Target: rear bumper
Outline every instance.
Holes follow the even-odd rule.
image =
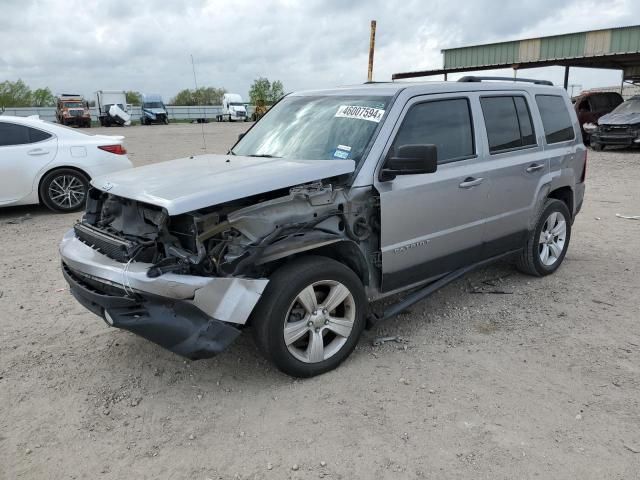
[[[131,331],[176,353],[191,358],[203,358],[214,355],[230,344],[239,334],[237,326],[245,324],[267,285],[268,279],[221,278],[205,277],[167,273],[156,278],[147,277],[146,272],[151,265],[143,262],[120,263],[102,254],[79,240],[71,229],[64,237],[60,245],[63,273],[75,298],[90,311],[104,318],[113,326]]]

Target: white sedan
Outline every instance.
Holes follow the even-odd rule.
[[[90,180],[96,176],[133,167],[122,144],[124,136],[89,135],[70,128],[44,121],[36,117],[17,117],[0,115],[0,206],[21,205],[42,203],[56,212],[70,212],[79,210],[84,207]]]

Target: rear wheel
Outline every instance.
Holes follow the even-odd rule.
[[[523,251],[517,262],[518,269],[524,273],[536,276],[544,276],[552,273],[559,268],[565,256],[569,245],[571,233],[571,215],[565,203],[556,199],[548,199],[539,215],[535,229],[530,233]]]
[[[336,368],[354,350],[364,326],[367,301],[362,284],[356,274],[347,267],[331,259],[323,257],[305,257],[284,266],[273,274],[252,317],[253,333],[257,345],[261,352],[283,372],[296,377],[311,377]]]
[[[86,175],[76,170],[70,169],[60,169],[47,173],[40,184],[40,197],[43,203],[51,210],[64,213],[77,211],[82,209],[85,204],[89,181]]]

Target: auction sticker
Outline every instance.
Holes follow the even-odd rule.
[[[351,147],[349,146],[342,145],[338,145],[334,153],[333,157],[336,158],[343,159],[343,160],[348,158],[351,152]]]
[[[341,105],[334,117],[345,118],[360,119],[379,123],[386,110],[370,107]]]

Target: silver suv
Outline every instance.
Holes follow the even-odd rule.
[[[60,247],[63,272],[77,300],[112,326],[129,330],[176,353],[194,359],[210,357],[226,348],[248,326],[261,352],[285,373],[304,378],[334,369],[352,352],[364,327],[395,314],[475,267],[512,255],[521,271],[538,277],[552,273],[561,265],[569,244],[573,220],[581,208],[585,187],[586,153],[576,115],[564,89],[531,83],[484,82],[473,76],[472,81],[440,83],[384,83],[291,94],[282,99],[224,155],[204,155],[150,165],[93,179],[84,216],[65,236]],[[372,302],[409,289],[411,293],[385,311],[377,311]]]

